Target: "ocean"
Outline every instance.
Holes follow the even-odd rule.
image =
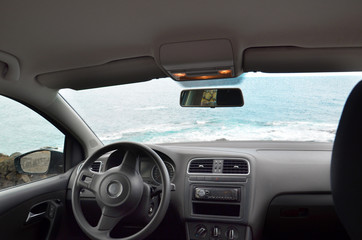
[[[178,83],[169,79],[160,79],[142,83],[82,91],[62,90],[61,94],[69,101],[97,134],[105,144],[117,141],[133,141],[150,143],[228,140],[278,140],[332,142],[334,138],[338,122],[346,99],[353,86],[362,78],[362,74],[331,74],[327,75],[315,74],[245,74],[236,79],[216,80],[204,82],[200,80],[191,84],[209,88],[215,86],[239,87],[243,93],[245,103],[243,107],[221,108],[182,108],[179,104],[180,90],[192,87],[190,82]]]
[[[275,140],[332,142],[345,101],[350,91],[357,82],[362,79],[362,73],[340,74],[273,74],[249,73],[235,79],[217,80],[192,82],[193,86],[208,88],[216,86],[231,87],[237,87],[242,90],[244,98],[244,106],[228,108],[182,108],[179,104],[179,98],[181,90],[191,88],[191,84],[187,82],[179,83],[169,79],[159,79],[146,82],[126,85],[78,91],[67,89],[61,90],[60,94],[67,100],[82,117],[102,141],[106,144],[117,141],[134,141],[146,143],[158,143],[227,140]],[[22,152],[46,146],[62,148],[62,137],[50,126],[39,125],[39,119],[32,116],[29,112],[16,110],[19,106],[15,104],[8,106],[1,104],[5,101],[3,96],[0,100],[0,111],[1,116],[13,116],[0,118],[0,126],[3,136],[11,136],[11,140],[3,137],[0,141],[0,153],[10,154],[14,152]],[[13,135],[10,131],[17,131]],[[25,133],[19,134],[20,130]]]

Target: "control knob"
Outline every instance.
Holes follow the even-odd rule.
[[[206,227],[204,225],[200,225],[196,227],[196,230],[194,235],[196,236],[194,237],[201,239],[206,237],[207,231]]]
[[[200,198],[201,196],[201,198],[205,196],[206,194],[206,193],[204,189],[197,188],[196,191],[196,197]]]
[[[219,227],[215,226],[212,231],[212,236],[217,238],[218,237],[220,236],[221,232]]]
[[[237,233],[237,232],[234,228],[230,228],[227,232],[226,235],[228,240],[236,240],[238,238]]]

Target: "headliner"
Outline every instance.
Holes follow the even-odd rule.
[[[178,1],[134,1],[122,0],[94,1],[25,1],[3,0],[0,9],[0,50],[16,56],[20,63],[22,80],[32,78],[39,74],[77,68],[99,65],[115,60],[145,56],[158,57],[159,47],[164,43],[206,39],[227,38],[232,42],[236,67],[241,67],[243,52],[246,48],[272,46],[293,46],[310,48],[333,47],[362,47],[361,15],[362,1],[314,0],[297,1],[293,0],[234,0],[222,1],[218,0]]]

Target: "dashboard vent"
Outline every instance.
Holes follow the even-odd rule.
[[[102,163],[101,161],[96,161],[92,163],[91,167],[91,171],[98,172],[100,172]]]
[[[189,173],[212,173],[213,165],[213,160],[211,159],[195,159],[197,160],[192,160],[189,166]]]
[[[248,174],[249,172],[249,168],[248,163],[246,160],[236,159],[230,159],[228,160],[224,160],[223,163],[223,173],[228,174]]]

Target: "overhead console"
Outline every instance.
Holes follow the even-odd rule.
[[[196,80],[215,79],[235,77],[234,59],[231,42],[227,39],[217,39],[211,40],[194,41],[164,44],[160,48],[160,64],[171,77],[176,80]]]
[[[247,158],[196,158],[190,160],[187,170],[187,174],[185,186],[185,202],[186,204],[185,213],[187,224],[188,239],[193,240],[217,240],[242,240],[246,239],[247,232],[251,231],[247,227],[247,210],[249,203],[250,163]]]

